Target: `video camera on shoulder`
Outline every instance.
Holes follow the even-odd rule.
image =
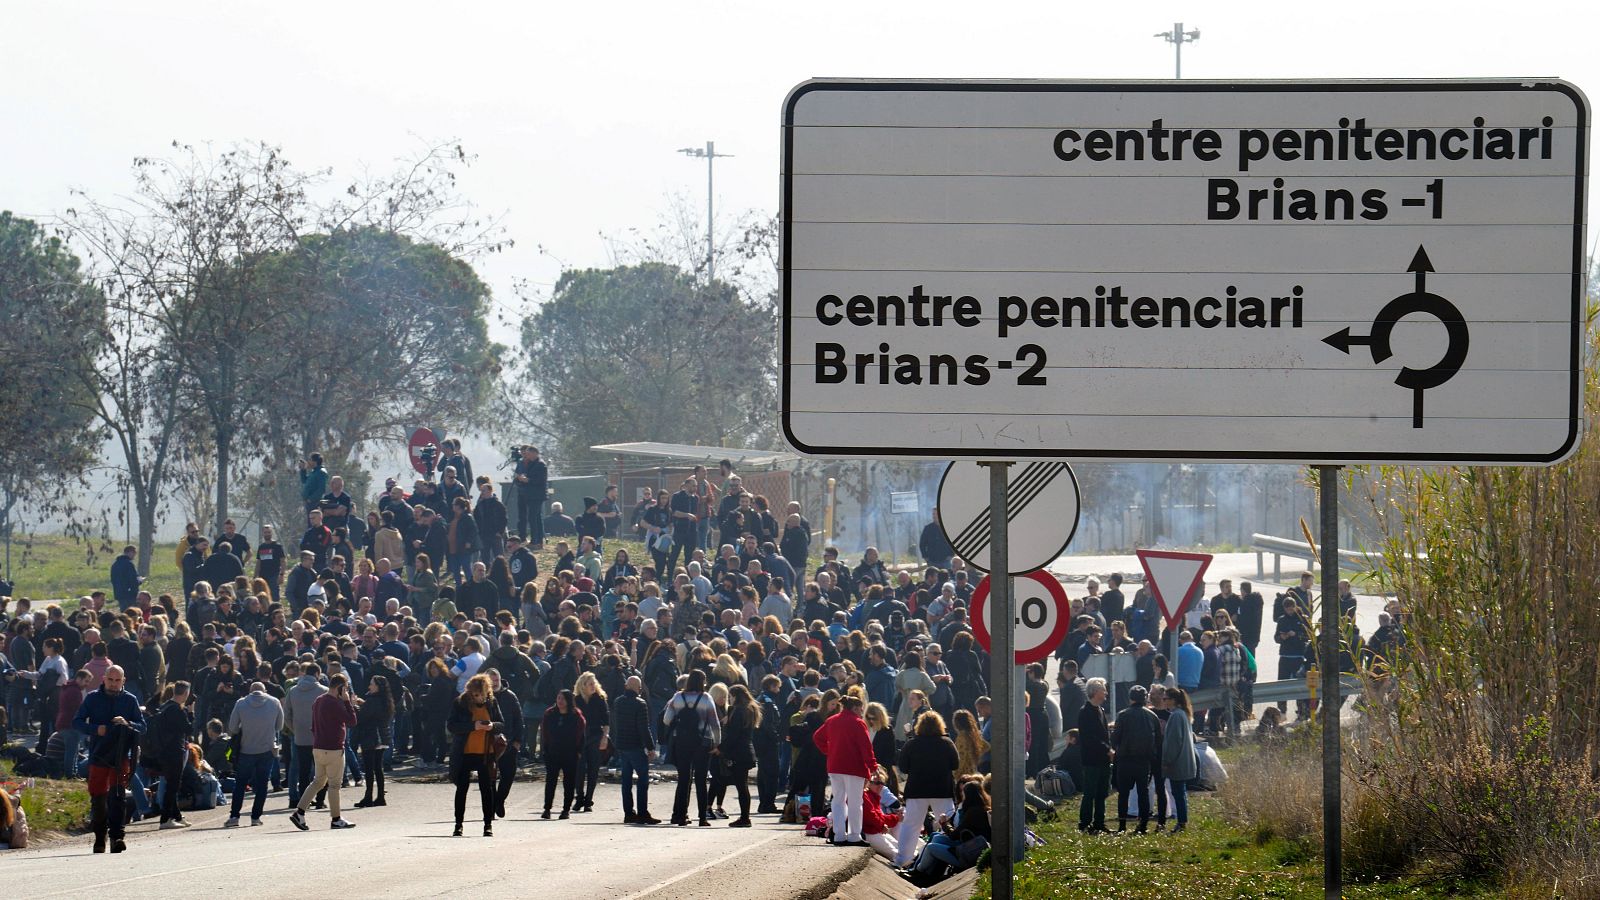
[[[421,448],[418,452],[419,457],[423,462],[426,472],[426,476],[430,481],[435,471],[440,452],[440,448],[435,443],[429,443]]]

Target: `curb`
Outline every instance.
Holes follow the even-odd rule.
[[[825,900],[967,900],[972,897],[979,875],[977,868],[970,868],[926,889],[920,889],[899,876],[884,862],[869,857],[862,869]]]

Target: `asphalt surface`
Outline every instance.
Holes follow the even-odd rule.
[[[152,819],[129,827],[127,853],[92,855],[90,837],[67,839],[1,855],[8,896],[32,898],[73,897],[163,898],[223,893],[259,898],[508,896],[530,894],[551,898],[598,897],[613,900],[678,900],[682,898],[791,898],[821,895],[858,869],[870,851],[830,847],[795,826],[777,826],[775,816],[758,816],[752,829],[729,829],[724,819],[709,827],[623,826],[619,785],[601,784],[594,813],[576,814],[569,821],[541,820],[543,784],[519,782],[510,795],[507,818],[495,821],[495,837],[482,838],[475,787],[469,797],[464,837],[452,839],[454,787],[442,784],[390,784],[387,807],[343,811],[356,829],[331,831],[326,810],[308,813],[309,832],[299,832],[289,822],[286,793],[271,794],[262,827],[248,825],[248,800],[241,828],[222,828],[228,809],[186,813],[191,829],[159,831]],[[667,819],[673,784],[652,785],[652,813]],[[347,805],[362,795],[348,788],[342,797]]]

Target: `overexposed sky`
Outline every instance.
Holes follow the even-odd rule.
[[[74,187],[104,198],[131,190],[130,159],[168,153],[170,143],[266,140],[304,169],[330,167],[347,176],[364,162],[380,170],[438,140],[459,140],[477,159],[460,186],[487,213],[502,214],[515,249],[479,262],[503,315],[514,310],[513,283],[549,288],[562,267],[608,264],[605,235],[657,224],[678,196],[696,211],[705,203],[705,165],[675,152],[710,140],[735,157],[717,163],[719,224],[745,211],[777,212],[781,103],[792,86],[810,77],[1137,79],[1172,77],[1173,47],[1152,35],[1180,20],[1203,35],[1184,51],[1184,75],[1192,79],[1563,77],[1594,95],[1600,91],[1599,3],[1588,2],[1348,2],[1321,5],[1268,2],[906,2],[520,2],[161,2],[3,2],[0,15],[0,208],[44,218],[62,212]],[[509,322],[496,322],[492,332],[503,342],[515,339]],[[473,455],[497,459],[501,449],[483,445]]]
[[[1126,79],[1171,77],[1173,47],[1151,35],[1179,20],[1202,31],[1200,42],[1184,47],[1185,78],[1265,78],[1561,76],[1592,92],[1600,90],[1599,5],[1591,2],[1286,4],[1257,2],[1100,4],[1061,2],[675,2],[669,3],[139,2],[14,4],[0,14],[0,116],[8,136],[0,145],[0,207],[44,217],[65,208],[71,186],[102,195],[129,190],[131,157],[166,153],[169,143],[266,139],[301,166],[351,172],[360,161],[381,168],[435,140],[458,139],[479,158],[461,186],[485,211],[502,213],[516,249],[480,264],[505,311],[515,278],[548,287],[565,264],[604,265],[608,260],[602,235],[657,223],[678,195],[697,211],[704,206],[705,164],[674,152],[710,140],[735,157],[717,162],[718,210],[776,212],[778,199],[780,103],[792,85],[813,76]]]

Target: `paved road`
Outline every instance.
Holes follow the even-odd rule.
[[[513,896],[602,897],[611,900],[678,900],[682,898],[795,898],[850,874],[868,851],[831,848],[793,826],[776,826],[776,816],[761,816],[752,830],[728,829],[724,820],[709,828],[622,826],[618,785],[602,784],[594,812],[565,820],[540,821],[542,783],[518,784],[511,794],[508,818],[497,821],[494,838],[481,837],[481,824],[466,823],[466,837],[451,838],[453,787],[439,784],[391,784],[388,807],[345,812],[358,828],[332,832],[325,812],[310,814],[311,831],[300,833],[288,822],[285,794],[272,794],[263,827],[221,828],[227,809],[188,814],[194,828],[159,832],[152,821],[131,826],[126,854],[93,855],[86,836],[3,855],[8,895],[40,900],[53,897],[166,898],[223,892],[260,898]],[[670,808],[671,783],[652,790],[653,811],[663,819]],[[469,797],[469,817],[476,803],[476,792]]]

